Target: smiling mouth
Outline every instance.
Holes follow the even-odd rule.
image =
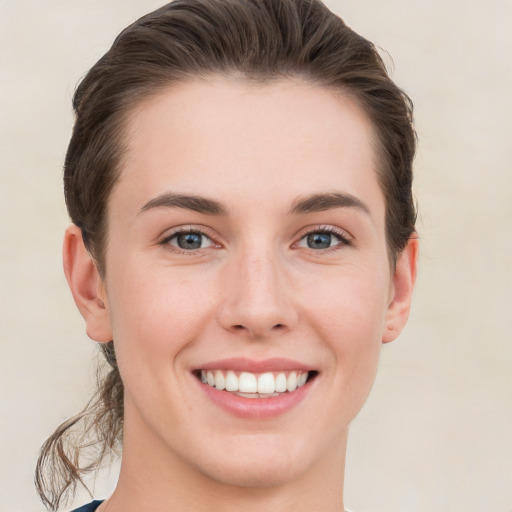
[[[230,370],[198,370],[193,373],[205,384],[220,391],[225,391],[246,398],[266,398],[277,397],[287,393],[291,393],[303,386],[317,375],[317,371],[304,371],[300,370],[292,371],[270,372],[261,373],[241,372]]]

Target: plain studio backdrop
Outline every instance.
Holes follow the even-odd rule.
[[[395,80],[414,100],[419,140],[415,187],[420,209],[421,256],[419,278],[409,326],[397,341],[383,348],[379,373],[371,397],[352,426],[349,443],[346,484],[346,507],[358,512],[512,512],[512,127],[512,0],[332,0],[327,2],[349,25],[393,56],[384,55]],[[93,387],[95,344],[85,336],[84,325],[72,301],[61,268],[61,242],[68,220],[61,187],[63,159],[73,121],[70,98],[79,79],[110,45],[115,35],[131,21],[164,3],[159,0],[0,0],[0,456],[0,512],[42,511],[31,482],[38,449],[57,424],[81,409]],[[104,497],[116,481],[115,469],[96,480],[96,497]],[[75,506],[90,500],[85,493],[78,494]]]

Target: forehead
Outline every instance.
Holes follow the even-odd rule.
[[[114,190],[112,199],[122,194],[125,204],[140,205],[166,189],[173,192],[201,194],[203,188],[207,196],[225,196],[230,193],[245,202],[244,191],[256,201],[262,196],[274,199],[276,203],[290,201],[299,196],[338,189],[380,204],[375,206],[383,210],[383,201],[376,173],[376,159],[373,129],[365,114],[354,101],[326,88],[298,80],[283,80],[262,84],[256,84],[241,80],[219,78],[213,81],[194,81],[175,85],[143,102],[131,113],[127,128],[127,147],[120,179]]]

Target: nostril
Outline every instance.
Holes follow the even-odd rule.
[[[242,333],[247,332],[251,336],[258,337],[264,336],[271,332],[275,333],[279,332],[283,332],[287,329],[287,325],[282,323],[274,324],[269,323],[266,328],[265,325],[254,325],[234,324],[229,328],[233,332]]]

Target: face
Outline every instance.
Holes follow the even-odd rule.
[[[372,128],[362,111],[351,101],[325,89],[302,82],[284,81],[259,86],[219,78],[215,83],[193,82],[176,86],[140,105],[128,122],[128,149],[120,177],[109,199],[105,281],[99,284],[113,338],[125,389],[125,456],[152,457],[154,467],[178,466],[184,471],[223,483],[247,486],[272,485],[296,480],[343,458],[347,427],[365,401],[374,379],[380,348],[392,316],[395,287],[386,249],[384,197],[378,183]]]

